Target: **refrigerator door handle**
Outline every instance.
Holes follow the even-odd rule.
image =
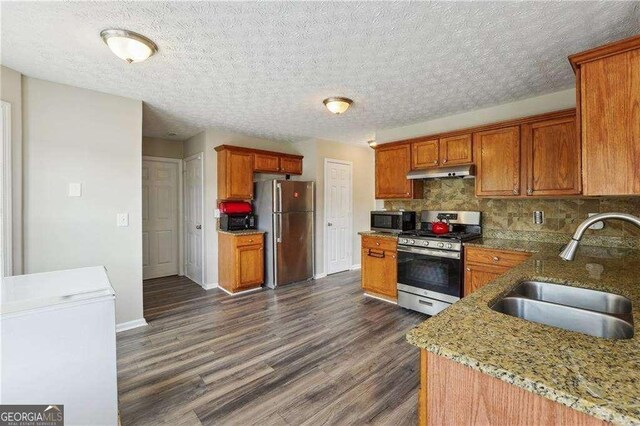
[[[282,219],[280,215],[281,214],[276,214],[276,243],[281,243],[282,241]]]
[[[277,196],[278,202],[276,211],[280,213],[282,212],[282,186],[279,182],[276,187],[277,191]]]

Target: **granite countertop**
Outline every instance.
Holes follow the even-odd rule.
[[[529,251],[535,253],[527,261],[413,329],[406,336],[409,343],[504,381],[603,420],[619,424],[640,424],[640,330],[636,330],[634,338],[626,340],[608,340],[531,322],[493,311],[488,307],[492,302],[506,293],[518,282],[528,279],[548,281],[572,286],[596,289],[624,295],[632,301],[632,311],[636,328],[640,321],[640,250],[605,248],[581,246],[574,262],[565,262],[557,256],[563,244],[539,243],[509,240],[483,239],[470,242],[464,245],[501,249]]]
[[[252,235],[263,234],[266,232],[261,230],[252,229],[233,231],[226,231],[219,229],[218,228],[217,232],[220,233],[230,235]]]
[[[376,237],[387,238],[392,239],[397,241],[398,237],[398,235],[396,234],[383,232],[375,231],[361,231],[357,233],[362,236],[371,236]]]

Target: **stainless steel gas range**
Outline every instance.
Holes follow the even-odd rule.
[[[481,213],[468,211],[422,211],[420,229],[413,231],[401,233],[398,240],[398,306],[431,315],[435,315],[460,299],[463,294],[463,242],[481,237]],[[441,220],[449,223],[449,233],[437,234],[432,231],[432,224]]]

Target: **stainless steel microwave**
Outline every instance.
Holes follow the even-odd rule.
[[[416,212],[412,211],[372,211],[370,215],[370,230],[375,231],[397,233],[414,230],[416,226]]]

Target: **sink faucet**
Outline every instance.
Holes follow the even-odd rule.
[[[632,223],[640,228],[640,218],[630,214],[622,213],[603,213],[597,214],[588,218],[581,223],[576,230],[571,240],[559,255],[564,261],[572,261],[574,258],[581,239],[585,231],[596,222],[608,219],[616,219],[626,221]]]

